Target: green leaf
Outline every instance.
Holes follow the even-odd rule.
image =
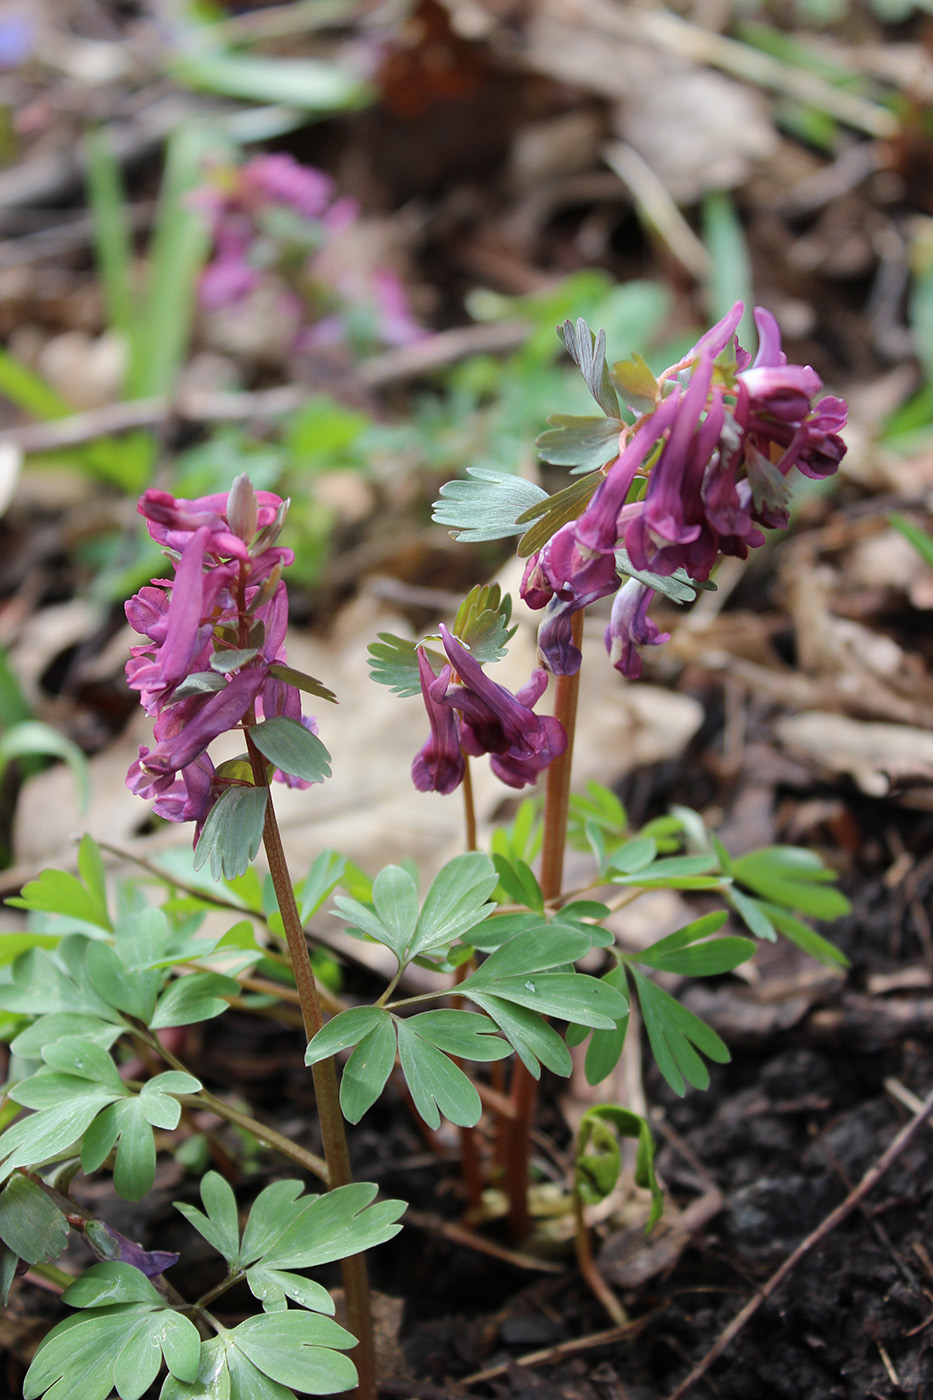
[[[356,1369],[351,1360],[334,1348],[351,1349],[356,1345],[356,1339],[329,1317],[298,1310],[276,1311],[249,1317],[225,1336],[229,1344],[239,1350],[261,1373],[277,1383],[311,1394],[326,1394],[353,1389],[357,1381]],[[227,1350],[228,1365],[232,1365],[233,1351]]]
[[[13,1283],[17,1275],[17,1270],[20,1263],[20,1257],[0,1240],[0,1310],[5,1309]]]
[[[331,775],[329,755],[321,740],[298,721],[281,715],[267,719],[249,729],[250,737],[260,752],[284,773],[314,783],[322,781]]]
[[[709,591],[716,591],[716,585],[706,580],[698,581],[691,578],[683,568],[679,568],[670,575],[659,575],[650,571],[635,569],[625,548],[619,548],[614,551],[617,571],[620,575],[635,579],[640,583],[678,604],[682,604],[692,601],[696,596],[698,590]]]
[[[96,1116],[113,1101],[113,1096],[87,1085],[86,1081],[71,1079],[71,1085],[76,1086],[64,1101],[17,1120],[0,1135],[0,1157],[3,1161],[2,1175],[7,1176],[17,1167],[34,1168],[66,1151],[81,1139]],[[20,1092],[28,1093],[24,1085],[34,1085],[36,1077],[16,1086],[15,1101],[20,1102]],[[62,1081],[66,1076],[56,1076]]]
[[[319,853],[312,865],[308,874],[296,889],[300,917],[302,924],[306,923],[318,910],[339,882],[346,866],[346,858],[331,849],[325,849]]]
[[[59,1257],[65,1249],[69,1233],[69,1224],[63,1212],[36,1182],[18,1173],[14,1173],[0,1192],[0,1239],[17,1256],[30,1264],[49,1262]]]
[[[636,837],[617,848],[611,855],[610,868],[626,875],[633,875],[644,871],[654,863],[657,855],[657,843],[651,837]]]
[[[24,1397],[31,1400],[50,1390],[55,1400],[106,1400],[114,1387],[123,1400],[138,1400],[156,1377],[162,1357],[174,1377],[183,1382],[195,1381],[202,1349],[197,1330],[191,1321],[169,1307],[140,1271],[127,1264],[116,1261],[94,1265],[65,1291],[66,1302],[90,1310],[59,1323],[42,1341],[24,1382]]]
[[[508,593],[502,598],[499,584],[476,585],[459,606],[452,630],[454,635],[466,645],[474,659],[481,664],[494,663],[506,655],[507,646],[518,627],[508,625],[511,619],[512,601]]]
[[[41,1017],[17,1036],[11,1043],[11,1048],[15,1054],[25,1058],[38,1058],[44,1046],[68,1037],[78,1037],[89,1040],[109,1050],[124,1030],[123,1026],[106,1023],[94,1017],[78,1013],[60,1012]]]
[[[284,1309],[289,1299],[312,1311],[333,1315],[336,1305],[327,1290],[320,1284],[293,1272],[268,1268],[257,1265],[246,1270],[246,1281],[253,1295],[262,1302],[264,1312]]]
[[[728,1049],[715,1031],[635,968],[631,968],[645,1025],[653,1055],[661,1073],[676,1094],[684,1096],[686,1079],[694,1088],[705,1089],[709,1087],[709,1073],[697,1050],[716,1063],[727,1063],[730,1058]]]
[[[369,909],[358,901],[337,895],[334,901],[336,910],[350,925],[371,936],[395,953],[400,965],[404,964],[406,951],[413,937],[418,920],[418,893],[414,880],[408,872],[396,866],[387,866],[380,872],[373,884],[373,908]]]
[[[224,676],[213,671],[191,673],[180,682],[173,692],[172,703],[196,695],[220,692],[226,687],[227,682]]]
[[[531,911],[543,917],[545,910],[544,897],[537,880],[529,866],[522,860],[511,861],[500,855],[493,855],[493,861],[501,887],[510,900],[518,904],[527,906]]]
[[[107,1091],[122,1095],[127,1092],[126,1088],[111,1057],[103,1047],[86,1038],[80,1037],[65,1037],[60,1040],[48,1043],[43,1047],[42,1058],[52,1069],[66,1075],[74,1075],[81,1079],[90,1081]]]
[[[562,490],[524,512],[519,521],[520,526],[534,521],[522,535],[517,547],[518,554],[524,558],[540,550],[561,527],[579,517],[597,488],[604,479],[603,474],[598,471],[587,476],[581,477]]]
[[[215,1017],[229,1008],[229,998],[239,995],[240,987],[236,980],[216,973],[198,972],[178,978],[171,983],[166,991],[159,999],[154,1013],[149,1022],[150,1028],[154,1030],[175,1026],[188,1025]]]
[[[113,1174],[114,1186],[120,1196],[129,1201],[138,1201],[151,1189],[155,1177],[156,1155],[152,1127],[147,1117],[143,1098],[139,1097],[121,1101],[105,1112],[113,1112],[119,1121],[118,1145]]]
[[[378,1189],[373,1183],[357,1182],[336,1188],[320,1196],[300,1196],[302,1183],[289,1180],[276,1182],[263,1190],[256,1199],[245,1227],[239,1257],[225,1254],[229,1261],[249,1266],[261,1262],[264,1267],[287,1270],[308,1268],[362,1252],[394,1237],[399,1232],[398,1218],[405,1208],[405,1202],[395,1200],[375,1201]],[[188,1211],[182,1211],[201,1232],[206,1233]]]
[[[688,976],[711,976],[731,971],[738,965],[754,955],[755,945],[751,940],[737,937],[716,938],[708,936],[715,933],[725,924],[727,916],[724,912],[716,912],[696,920],[634,955],[634,960],[641,964],[672,973]]]
[[[484,951],[491,951],[510,941],[518,935],[533,932],[547,926],[540,915],[530,912],[505,915],[495,915],[469,931],[469,946]]]
[[[548,416],[547,422],[554,426],[537,437],[535,445],[543,460],[553,465],[576,466],[585,469],[592,470],[612,461],[619,455],[619,436],[625,425],[620,418],[579,417],[563,414]]]
[[[306,57],[298,58],[269,57],[253,54],[216,51],[198,51],[176,57],[170,65],[172,77],[182,85],[254,103],[284,104],[306,112],[322,114],[360,107],[369,101],[370,91],[356,76],[332,62],[325,62]]]
[[[451,536],[462,542],[477,542],[504,538],[524,533],[519,521],[530,508],[548,500],[548,493],[535,484],[513,474],[477,466],[465,468],[470,480],[457,480],[447,483],[440,488],[440,499],[434,503],[432,517],[435,523],[451,527]]]
[[[196,847],[193,864],[197,871],[210,859],[211,877],[218,882],[223,878],[231,879],[244,874],[257,854],[262,841],[268,792],[267,788],[236,786],[225,790],[211,809]]]
[[[449,944],[485,920],[497,907],[488,901],[498,881],[493,864],[487,856],[476,851],[456,856],[444,866],[434,879],[427,894],[410,941],[403,950],[406,959]]]
[[[69,1306],[88,1309],[135,1303],[163,1306],[164,1300],[147,1277],[137,1268],[127,1263],[114,1260],[94,1264],[64,1290],[63,1299]]]
[[[282,662],[274,662],[269,667],[269,672],[271,676],[308,694],[331,703],[338,703],[335,693],[314,677]]]
[[[568,318],[558,329],[558,335],[568,353],[580,369],[591,395],[607,417],[616,419],[620,417],[620,408],[617,396],[612,384],[606,359],[606,337],[604,329],[595,336],[581,316],[574,325]]]
[[[649,888],[664,887],[674,889],[707,889],[720,888],[729,883],[727,878],[719,874],[706,875],[702,872],[717,870],[718,863],[714,854],[674,856],[657,860],[636,873],[611,875],[612,884]],[[610,870],[614,864],[614,856],[610,861]]]
[[[771,942],[777,942],[777,934],[774,924],[766,912],[764,903],[733,887],[724,892],[727,900],[739,915],[748,928],[757,938]]]
[[[345,1118],[355,1125],[381,1094],[395,1063],[396,1055],[396,1027],[393,1019],[385,1013],[363,1036],[350,1056],[342,1072],[340,1088],[340,1105]]]
[[[660,397],[660,389],[657,380],[644,359],[640,354],[635,353],[629,359],[615,362],[610,371],[610,377],[628,407],[638,414],[642,414],[654,410]]]
[[[214,653],[211,657],[209,663],[211,670],[221,675],[232,673],[238,670],[256,657],[259,651],[259,647],[250,647],[246,648],[226,648]]]
[[[497,997],[546,1015],[604,1030],[613,1030],[620,1019],[628,1014],[628,1002],[620,991],[586,974],[545,972],[515,977],[498,978],[488,987]],[[462,994],[474,999],[473,991],[465,990],[470,982],[469,978],[460,986]]]
[[[638,1144],[635,1174],[635,1183],[651,1191],[652,1203],[645,1231],[652,1228],[663,1212],[663,1195],[654,1171],[654,1141],[647,1121],[633,1111],[614,1105],[595,1105],[583,1115],[578,1129],[574,1165],[574,1189],[586,1203],[595,1204],[607,1198],[615,1188],[621,1168],[621,1156],[616,1136],[634,1138]]]
[[[485,989],[503,978],[520,977],[571,964],[590,950],[592,942],[580,928],[550,926],[539,919],[526,933],[513,937],[494,950],[476,971],[460,985],[458,991]]]
[[[59,870],[48,869],[41,872],[36,880],[27,882],[20,897],[11,898],[6,902],[16,907],[61,915],[106,931],[111,932],[111,925],[106,906],[102,906],[98,896],[73,875]]]
[[[218,1172],[210,1171],[202,1178],[200,1191],[205,1212],[185,1203],[174,1202],[175,1207],[224,1259],[231,1268],[240,1263],[240,1234],[236,1199],[230,1185]]]
[[[441,1114],[458,1126],[474,1126],[481,1116],[482,1104],[477,1090],[462,1070],[427,1038],[419,1033],[422,1016],[397,1023],[398,1049],[401,1067],[415,1107],[428,1126],[435,1130],[439,1127]]]
[[[773,845],[733,859],[734,878],[771,903],[820,919],[832,919],[851,912],[851,904],[838,889],[827,886],[836,879],[835,873],[814,853],[798,847]]]
[[[621,1017],[612,1030],[594,1030],[591,1035],[584,1060],[584,1072],[588,1084],[594,1086],[602,1082],[613,1072],[621,1057],[629,1024],[630,1016]],[[606,973],[603,980],[623,994],[627,994],[627,983],[624,967],[620,964]]]
[[[498,997],[492,990],[473,991],[471,999],[485,1011],[500,1029],[533,1078],[539,1079],[542,1065],[556,1074],[566,1077],[572,1072],[572,1062],[569,1050],[560,1035],[536,1012]]]
[[[502,1059],[510,1053],[507,1045],[495,1034],[496,1028],[487,1017],[473,1012],[445,1008],[418,1014],[405,1022],[410,1026],[414,1025],[417,1034],[447,1054],[484,1062]]]
[[[188,1384],[172,1375],[168,1376],[161,1390],[159,1400],[231,1400],[231,1374],[228,1362],[228,1351],[223,1337],[218,1336],[200,1344],[198,1368],[194,1380]],[[241,1389],[238,1393],[239,1400],[294,1400],[293,1394],[269,1382],[243,1357],[243,1367],[252,1373],[244,1379],[252,1383],[249,1388],[238,1374]]]
[[[848,967],[851,963],[844,953],[812,929],[807,924],[779,906],[759,901],[754,901],[777,930],[804,951],[826,966],[835,967]]]
[[[112,946],[105,943],[93,943],[88,947],[86,961],[87,973],[96,991],[113,1007],[148,1024],[154,1010],[163,975],[158,969],[142,970],[128,967]]]
[[[422,694],[417,656],[419,646],[416,641],[400,638],[389,632],[378,633],[379,641],[368,646],[370,677],[374,682],[388,686],[393,692],[403,697],[408,697]],[[448,663],[445,654],[428,648],[422,648],[436,674]]]
[[[360,1042],[370,1031],[383,1022],[391,1020],[390,1012],[379,1006],[358,1006],[337,1014],[316,1033],[308,1045],[305,1056],[305,1065],[312,1065]]]

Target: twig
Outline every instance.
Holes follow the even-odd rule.
[[[683,1400],[723,1353],[760,1307],[780,1286],[800,1261],[854,1211],[906,1148],[933,1109],[932,1090],[911,1119],[899,1132],[882,1155],[840,1205],[833,1210],[812,1233],[808,1235],[741,1310],[721,1334],[713,1346],[680,1385],[669,1395],[668,1400]]]
[[[464,1226],[427,1213],[408,1208],[405,1213],[404,1225],[422,1229],[430,1233],[436,1233],[453,1243],[476,1251],[523,1270],[543,1273],[562,1274],[566,1272],[565,1264],[506,1247]]]
[[[559,1343],[553,1346],[529,1353],[516,1359],[514,1363],[521,1367],[530,1367],[558,1361],[569,1355],[607,1345],[634,1335],[645,1328],[654,1317],[653,1313],[626,1324]],[[458,1386],[468,1386],[481,1383],[507,1373],[513,1362],[509,1361],[474,1373],[457,1381]]]
[[[314,384],[292,383],[254,392],[186,392],[173,397],[158,396],[117,403],[60,418],[0,432],[0,446],[17,446],[25,453],[49,452],[137,429],[156,426],[172,416],[187,422],[230,422],[281,417],[299,409],[315,391]],[[517,348],[527,339],[530,328],[517,322],[460,327],[440,332],[415,343],[374,356],[359,365],[352,376],[357,384],[372,389],[417,378],[474,354],[504,352]]]

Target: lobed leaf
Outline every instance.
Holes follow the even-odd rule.
[[[548,499],[548,493],[535,484],[511,473],[476,466],[466,468],[468,480],[458,480],[447,483],[440,488],[440,499],[433,504],[432,521],[450,527],[452,536],[462,542],[478,542],[503,538],[524,533],[519,521],[529,509]]]
[[[211,876],[218,883],[222,878],[231,879],[244,875],[261,846],[269,789],[246,786],[232,786],[223,791],[208,815],[196,846],[193,863],[195,870],[200,870],[209,860]]]
[[[553,427],[538,436],[535,445],[542,459],[550,464],[577,467],[585,471],[599,468],[615,459],[619,454],[619,436],[626,424],[617,417],[579,417],[562,414],[548,416],[547,422]]]
[[[421,687],[417,656],[419,644],[411,640],[400,638],[389,632],[378,633],[379,641],[368,646],[370,676],[373,681],[388,686],[393,692],[405,697],[420,695]],[[448,662],[445,654],[429,648],[423,649],[437,675]]]
[[[574,325],[568,318],[558,329],[558,335],[568,353],[580,369],[591,395],[607,417],[619,419],[620,409],[618,398],[612,384],[606,359],[606,333],[602,329],[595,336],[581,316]]]
[[[400,1064],[415,1107],[428,1126],[435,1130],[439,1127],[441,1114],[454,1124],[467,1127],[475,1125],[481,1116],[482,1106],[478,1091],[463,1071],[427,1038],[419,1033],[421,1017],[414,1017],[409,1021],[397,1021],[398,1048]]]
[[[696,1088],[705,1089],[709,1086],[709,1073],[697,1050],[716,1063],[728,1063],[730,1056],[727,1047],[714,1030],[635,968],[631,968],[645,1025],[653,1055],[661,1073],[676,1094],[684,1096],[686,1081]]]

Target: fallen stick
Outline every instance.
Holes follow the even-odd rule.
[[[668,1400],[684,1400],[696,1383],[701,1379],[766,1300],[771,1297],[796,1266],[813,1247],[820,1243],[860,1204],[909,1144],[933,1109],[933,1090],[918,1108],[913,1117],[899,1132],[882,1155],[847,1196],[793,1252],[740,1311],[722,1333],[712,1347],[681,1384],[668,1396]]]

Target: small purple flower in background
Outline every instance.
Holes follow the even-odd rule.
[[[463,779],[465,768],[464,754],[475,756],[490,754],[492,771],[506,784],[517,789],[534,783],[541,772],[566,749],[567,739],[563,726],[553,717],[536,715],[533,708],[547,687],[547,674],[539,668],[515,695],[489,678],[480,665],[443,624],[439,631],[449,663],[436,677],[424,653],[419,649],[418,662],[423,696],[431,725],[431,737],[416,756],[411,769],[416,789],[450,794]]]
[[[147,640],[133,648],[125,670],[130,687],[138,691],[146,712],[154,716],[154,747],[143,746],[125,781],[133,792],[152,802],[155,813],[169,820],[196,822],[195,842],[222,787],[206,749],[222,733],[280,714],[299,721],[316,734],[316,722],[301,715],[301,692],[275,675],[271,667],[286,660],[284,641],[288,617],[287,589],[279,574],[294,558],[292,550],[275,545],[289,504],[271,492],[255,492],[246,475],[238,477],[229,492],[186,501],[152,489],[143,494],[138,509],[147,519],[151,536],[164,546],[175,571],[173,579],[155,579],[125,604],[129,624]],[[293,786],[308,786],[303,779],[276,771],[275,777]]]
[[[575,674],[583,657],[570,636],[572,615],[600,597],[617,594],[605,640],[613,665],[623,674],[636,679],[643,669],[640,648],[667,640],[645,614],[654,590],[634,580],[622,585],[628,568],[665,578],[681,571],[694,580],[705,581],[722,554],[744,558],[765,540],[764,529],[787,526],[790,488],[787,478],[793,467],[812,477],[824,477],[836,471],[846,449],[839,434],[846,422],[846,403],[830,396],[813,403],[822,383],[810,366],[787,365],[775,317],[760,307],[754,311],[760,346],[754,361],[734,337],[744,307],[738,302],[682,359],[658,377],[656,404],[621,433],[618,458],[604,470],[604,477],[578,519],[564,525],[527,564],[521,591],[530,607],[547,609],[539,630],[539,655],[549,670],[558,675]],[[632,493],[640,478],[646,479],[645,491]],[[616,550],[625,553],[616,569]]]
[[[396,273],[374,261],[362,238],[354,237],[361,216],[356,200],[336,196],[333,180],[321,171],[301,165],[286,153],[258,156],[239,167],[218,166],[211,169],[211,183],[192,197],[210,222],[214,251],[200,278],[199,297],[204,309],[215,312],[240,306],[264,284],[278,285],[282,304],[298,327],[292,348],[300,351],[357,339],[390,346],[407,344],[426,335],[412,315],[406,288]]]

